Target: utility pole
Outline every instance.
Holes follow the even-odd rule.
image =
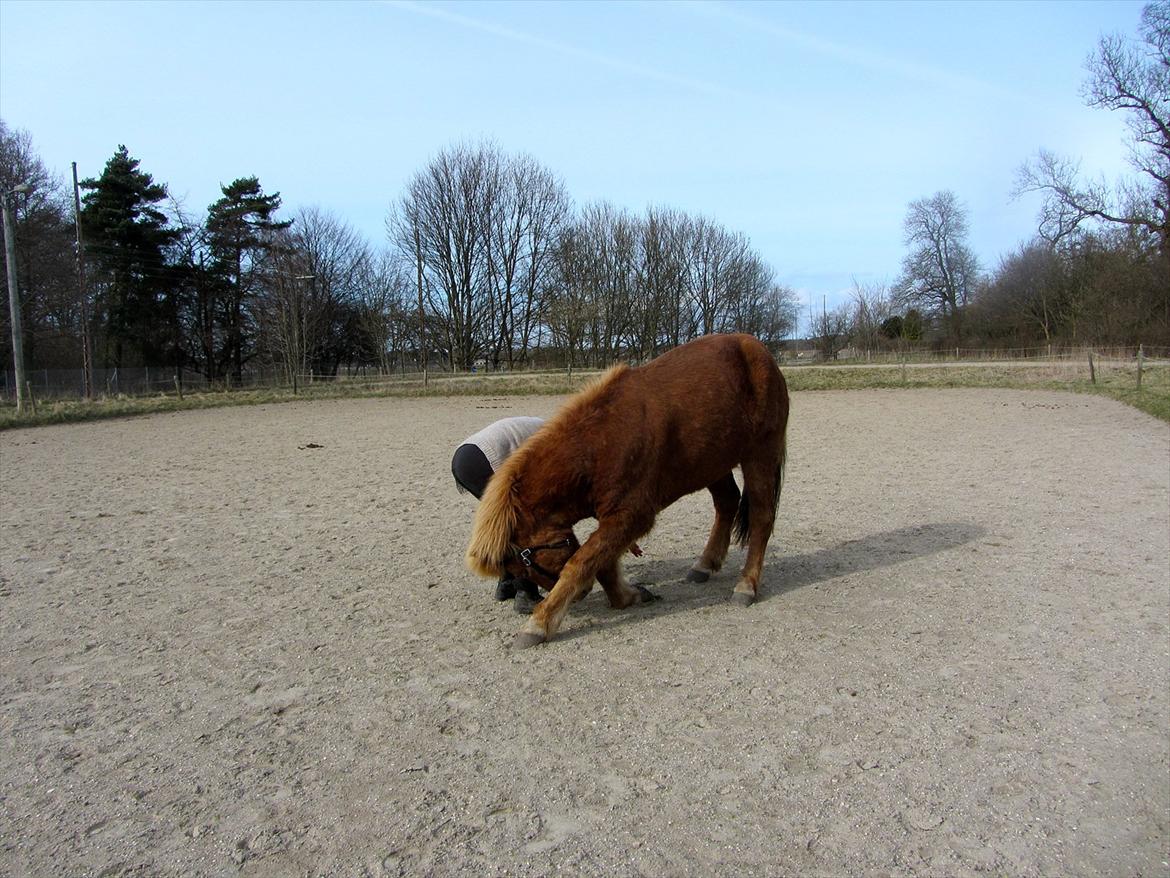
[[[17,284],[16,256],[14,222],[10,205],[10,198],[13,193],[29,191],[27,184],[21,184],[8,191],[0,191],[0,205],[2,216],[9,296],[10,316],[16,390],[16,404],[17,414],[23,413],[26,388],[24,366],[20,300]]]
[[[87,286],[86,281],[85,261],[80,210],[81,212],[77,167],[77,163],[73,161],[72,166],[77,252],[77,264],[79,291],[84,391],[86,399],[93,399],[93,373]]]

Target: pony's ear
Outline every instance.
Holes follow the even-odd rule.
[[[475,573],[484,577],[498,577],[504,573],[504,561],[510,549],[516,522],[516,511],[514,506],[510,480],[498,473],[489,482],[475,517],[471,539],[465,558],[467,566]]]

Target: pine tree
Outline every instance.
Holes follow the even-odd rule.
[[[98,286],[98,307],[105,324],[105,361],[120,368],[129,351],[135,351],[144,364],[165,362],[173,334],[168,319],[171,278],[166,256],[167,249],[176,239],[178,232],[169,227],[167,216],[155,206],[167,197],[167,188],[140,169],[140,161],[130,156],[126,147],[121,144],[98,179],[88,178],[80,184],[85,191],[82,214],[88,261],[95,267]]]
[[[207,240],[212,262],[209,267],[221,290],[222,316],[226,349],[225,360],[230,363],[232,383],[238,386],[242,383],[243,366],[255,353],[255,321],[250,309],[259,285],[257,274],[265,255],[276,247],[273,233],[291,225],[291,221],[277,221],[272,218],[282,205],[279,193],[265,195],[256,176],[237,179],[221,189],[224,196],[210,206],[206,222]]]

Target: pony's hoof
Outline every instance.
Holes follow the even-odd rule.
[[[691,568],[686,577],[687,582],[700,583],[707,582],[710,578],[711,572],[697,568]]]
[[[515,635],[513,643],[513,649],[517,651],[530,648],[545,642],[546,638],[543,635],[524,631],[521,631]]]
[[[660,596],[653,593],[646,588],[639,584],[634,584],[633,587],[639,592],[639,598],[637,603],[644,604],[651,603],[662,599]]]
[[[756,602],[757,596],[753,593],[735,591],[731,597],[731,602],[738,606],[747,607]]]

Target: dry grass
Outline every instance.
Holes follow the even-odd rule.
[[[5,429],[236,405],[252,405],[331,398],[379,397],[560,395],[576,391],[599,373],[594,371],[567,373],[559,371],[471,375],[433,375],[425,387],[420,378],[353,379],[304,386],[295,395],[290,388],[186,393],[181,399],[176,394],[42,402],[35,412],[18,416],[12,403],[0,406],[0,430]],[[1090,382],[1087,365],[1067,362],[1015,363],[993,362],[973,364],[886,366],[784,366],[785,376],[792,391],[885,388],[938,388],[983,387],[1060,390],[1109,396],[1170,423],[1170,364],[1158,363],[1144,367],[1142,389],[1136,388],[1136,366],[1131,362],[1107,362],[1098,367],[1097,384]]]
[[[1096,384],[1091,381],[1087,364],[1067,362],[958,364],[948,365],[872,366],[817,366],[790,368],[784,372],[792,391],[884,388],[948,388],[979,387],[1058,390],[1101,395],[1116,399],[1165,421],[1170,421],[1170,364],[1160,363],[1144,366],[1140,391],[1136,386],[1137,364],[1114,362],[1098,364]]]

